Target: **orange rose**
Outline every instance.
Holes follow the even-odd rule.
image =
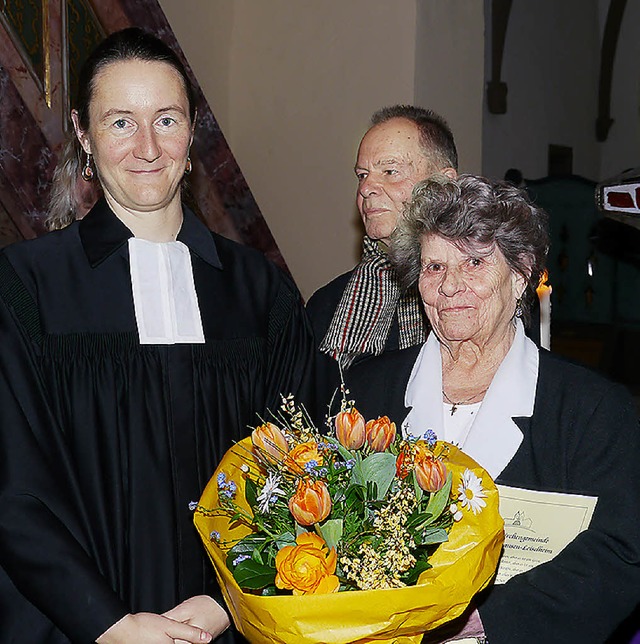
[[[282,461],[284,457],[289,451],[289,447],[285,437],[281,430],[274,424],[267,422],[253,430],[251,437],[253,445],[256,447],[260,455],[272,457],[276,461]]]
[[[305,472],[305,465],[314,460],[319,467],[323,464],[323,458],[318,449],[318,445],[314,440],[309,442],[301,443],[295,446],[288,454],[287,465],[290,470],[296,474],[300,474]]]
[[[329,515],[332,507],[331,499],[327,485],[322,481],[318,480],[314,481],[309,479],[301,479],[298,483],[295,494],[290,498],[288,506],[290,511],[294,518],[300,525],[309,526],[322,521]]]
[[[444,486],[447,476],[447,469],[443,462],[435,457],[433,453],[423,441],[418,441],[415,446],[415,454],[414,458],[415,474],[418,484],[424,491],[432,493],[436,492]]]
[[[359,449],[363,446],[365,439],[365,421],[363,416],[354,407],[352,410],[339,412],[336,416],[334,421],[337,440],[347,449]]]
[[[383,416],[375,420],[371,420],[366,423],[366,439],[371,449],[377,452],[382,452],[386,450],[396,438],[396,426],[387,416]]]
[[[340,584],[338,577],[334,574],[336,569],[337,557],[335,549],[329,550],[323,539],[314,533],[304,532],[297,537],[295,546],[286,546],[280,549],[275,560],[277,572],[275,580],[276,586],[281,589],[291,589],[295,595],[330,593],[337,592]]]

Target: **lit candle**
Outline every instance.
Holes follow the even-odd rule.
[[[537,294],[539,299],[540,309],[540,343],[543,348],[550,350],[551,343],[550,336],[551,299],[551,294],[552,290],[551,286],[547,283],[548,275],[546,269],[540,280],[537,290]]]

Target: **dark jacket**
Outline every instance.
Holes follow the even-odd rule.
[[[591,525],[550,562],[514,577],[504,585],[491,587],[478,598],[479,610],[488,639],[493,644],[562,643],[573,642],[602,644],[634,609],[640,600],[640,514],[637,509],[640,492],[640,435],[635,407],[625,389],[606,380],[587,369],[570,363],[544,350],[540,350],[539,372],[533,417],[514,419],[524,435],[524,440],[513,458],[497,478],[498,483],[523,488],[598,496],[598,501]],[[408,411],[403,404],[406,385],[420,346],[401,351],[391,352],[356,366],[348,372],[347,384],[359,410],[369,419],[385,414],[400,424]]]

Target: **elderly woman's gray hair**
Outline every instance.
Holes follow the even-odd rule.
[[[436,235],[448,240],[462,250],[483,251],[497,247],[504,257],[511,270],[523,276],[528,284],[522,299],[522,308],[526,323],[529,318],[529,310],[535,296],[540,277],[544,270],[549,243],[548,218],[544,211],[532,204],[525,191],[507,183],[470,175],[460,175],[455,181],[439,174],[419,183],[414,186],[411,200],[407,205],[392,239],[391,257],[403,285],[408,288],[417,282],[420,272],[421,242],[427,236]]]

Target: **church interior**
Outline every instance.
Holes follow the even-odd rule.
[[[585,364],[629,388],[640,410],[640,177],[640,43],[635,28],[640,22],[640,0],[395,0],[328,0],[316,3],[278,0],[6,0],[0,3],[0,247],[46,234],[45,220],[54,170],[71,126],[69,112],[77,76],[86,55],[107,35],[128,26],[144,27],[167,42],[183,58],[197,93],[197,127],[191,151],[193,162],[187,201],[211,230],[260,251],[292,276],[304,298],[358,262],[363,227],[355,205],[354,158],[372,113],[385,105],[414,104],[434,109],[449,121],[459,151],[461,172],[507,180],[525,189],[533,201],[549,213],[551,240],[545,281],[538,290],[549,350]],[[99,196],[96,184],[76,186],[88,211]]]
[[[637,364],[640,357],[640,235],[635,187],[640,146],[639,85],[634,63],[640,52],[633,28],[640,17],[638,0],[572,0],[562,2],[403,0],[390,6],[378,0],[334,1],[315,6],[280,0],[191,1],[188,12],[178,0],[111,0],[105,3],[86,0],[7,0],[0,11],[0,245],[43,234],[49,187],[60,148],[69,130],[69,103],[78,69],[88,51],[106,34],[130,24],[149,28],[183,53],[198,89],[198,127],[194,146],[193,201],[209,227],[259,250],[291,272],[304,297],[357,261],[360,225],[354,205],[353,157],[370,113],[387,103],[414,103],[435,109],[449,119],[460,151],[461,171],[517,181],[550,215],[552,241],[548,264],[551,349],[592,366],[640,394]],[[87,208],[97,196],[87,189]],[[618,186],[615,198],[607,186]]]

